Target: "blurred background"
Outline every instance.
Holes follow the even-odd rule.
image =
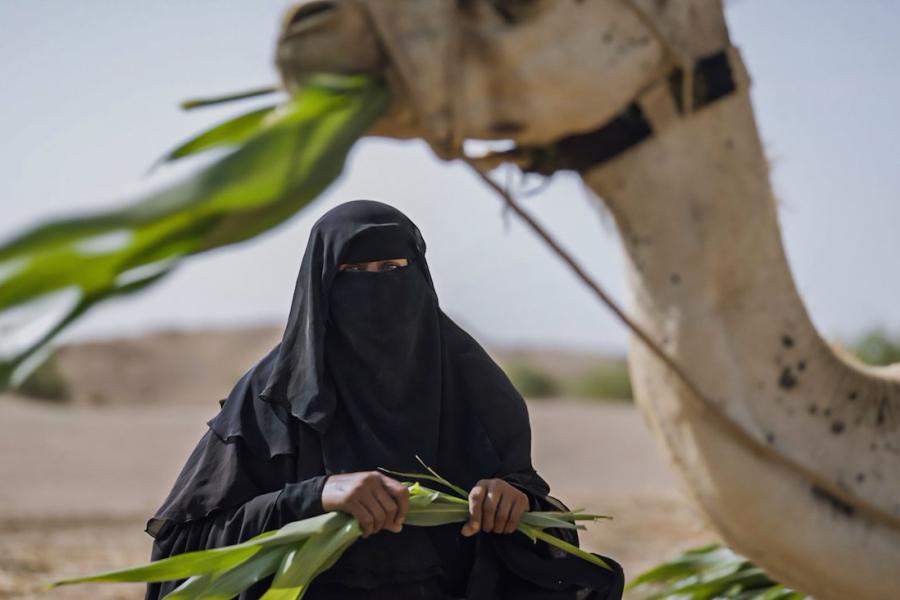
[[[145,561],[151,545],[142,525],[161,502],[182,463],[234,381],[279,339],[310,226],[322,213],[346,199],[371,198],[394,204],[417,222],[428,244],[428,258],[444,310],[487,346],[530,400],[537,466],[563,500],[617,517],[595,527],[587,543],[621,560],[632,574],[681,549],[715,539],[684,501],[629,397],[625,331],[536,239],[501,209],[499,201],[461,165],[439,162],[423,143],[367,139],[354,147],[342,177],[298,216],[259,238],[190,259],[162,282],[139,294],[99,304],[62,335],[60,347],[17,393],[0,394],[0,598],[36,598],[35,582],[58,576]],[[193,162],[148,173],[149,166],[181,140],[237,112],[231,104],[187,113],[177,107],[181,99],[277,83],[271,54],[284,0],[249,3],[0,0],[0,131],[1,241],[51,217],[114,207],[176,179],[197,165]],[[899,278],[889,276],[890,257],[900,256],[900,138],[895,111],[900,102],[900,41],[895,34],[900,5],[889,0],[854,3],[820,0],[740,0],[726,3],[732,39],[741,49],[753,79],[752,97],[772,168],[787,254],[799,289],[819,330],[873,364],[900,361]],[[627,303],[621,253],[612,222],[572,175],[558,175],[523,201],[615,296]],[[57,590],[50,597],[139,598],[140,585]],[[541,183],[512,177],[514,188],[533,189]]]

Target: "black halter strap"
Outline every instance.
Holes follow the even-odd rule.
[[[587,171],[616,157],[654,135],[652,124],[646,117],[639,101],[635,99],[618,116],[594,131],[565,137],[548,146],[517,149],[533,159],[523,167],[524,171],[548,175],[560,170]],[[713,54],[697,59],[693,66],[692,105],[695,112],[733,93],[737,88],[735,75],[729,60],[729,51],[724,49]],[[668,91],[679,115],[684,115],[682,89],[684,74],[682,68],[675,68],[665,78]]]

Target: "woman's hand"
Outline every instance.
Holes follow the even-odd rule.
[[[330,475],[326,480],[322,490],[321,500],[323,508],[327,511],[338,511],[349,513],[359,521],[362,531],[362,537],[365,538],[383,529],[395,532],[401,531],[408,507],[409,490],[399,482],[376,471]]]
[[[462,527],[462,536],[469,537],[480,531],[509,534],[515,532],[523,514],[529,509],[529,500],[526,494],[505,481],[500,479],[479,480],[469,493],[469,521]]]

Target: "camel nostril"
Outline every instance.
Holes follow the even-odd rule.
[[[320,23],[322,20],[333,16],[337,8],[336,3],[332,0],[315,0],[298,6],[286,17],[284,28],[289,31],[296,26],[305,27],[311,25]]]

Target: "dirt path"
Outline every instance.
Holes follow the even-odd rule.
[[[188,453],[218,406],[156,404],[152,406],[61,407],[0,395],[0,598],[142,598],[141,586],[81,586],[37,595],[36,583],[67,574],[83,573],[146,561],[151,541],[142,530],[144,520],[160,503]],[[628,405],[603,405],[560,400],[531,403],[535,465],[554,488],[553,493],[571,505],[614,515],[614,521],[598,523],[584,538],[585,545],[620,559],[630,575],[685,547],[714,539],[678,494],[636,410]]]

